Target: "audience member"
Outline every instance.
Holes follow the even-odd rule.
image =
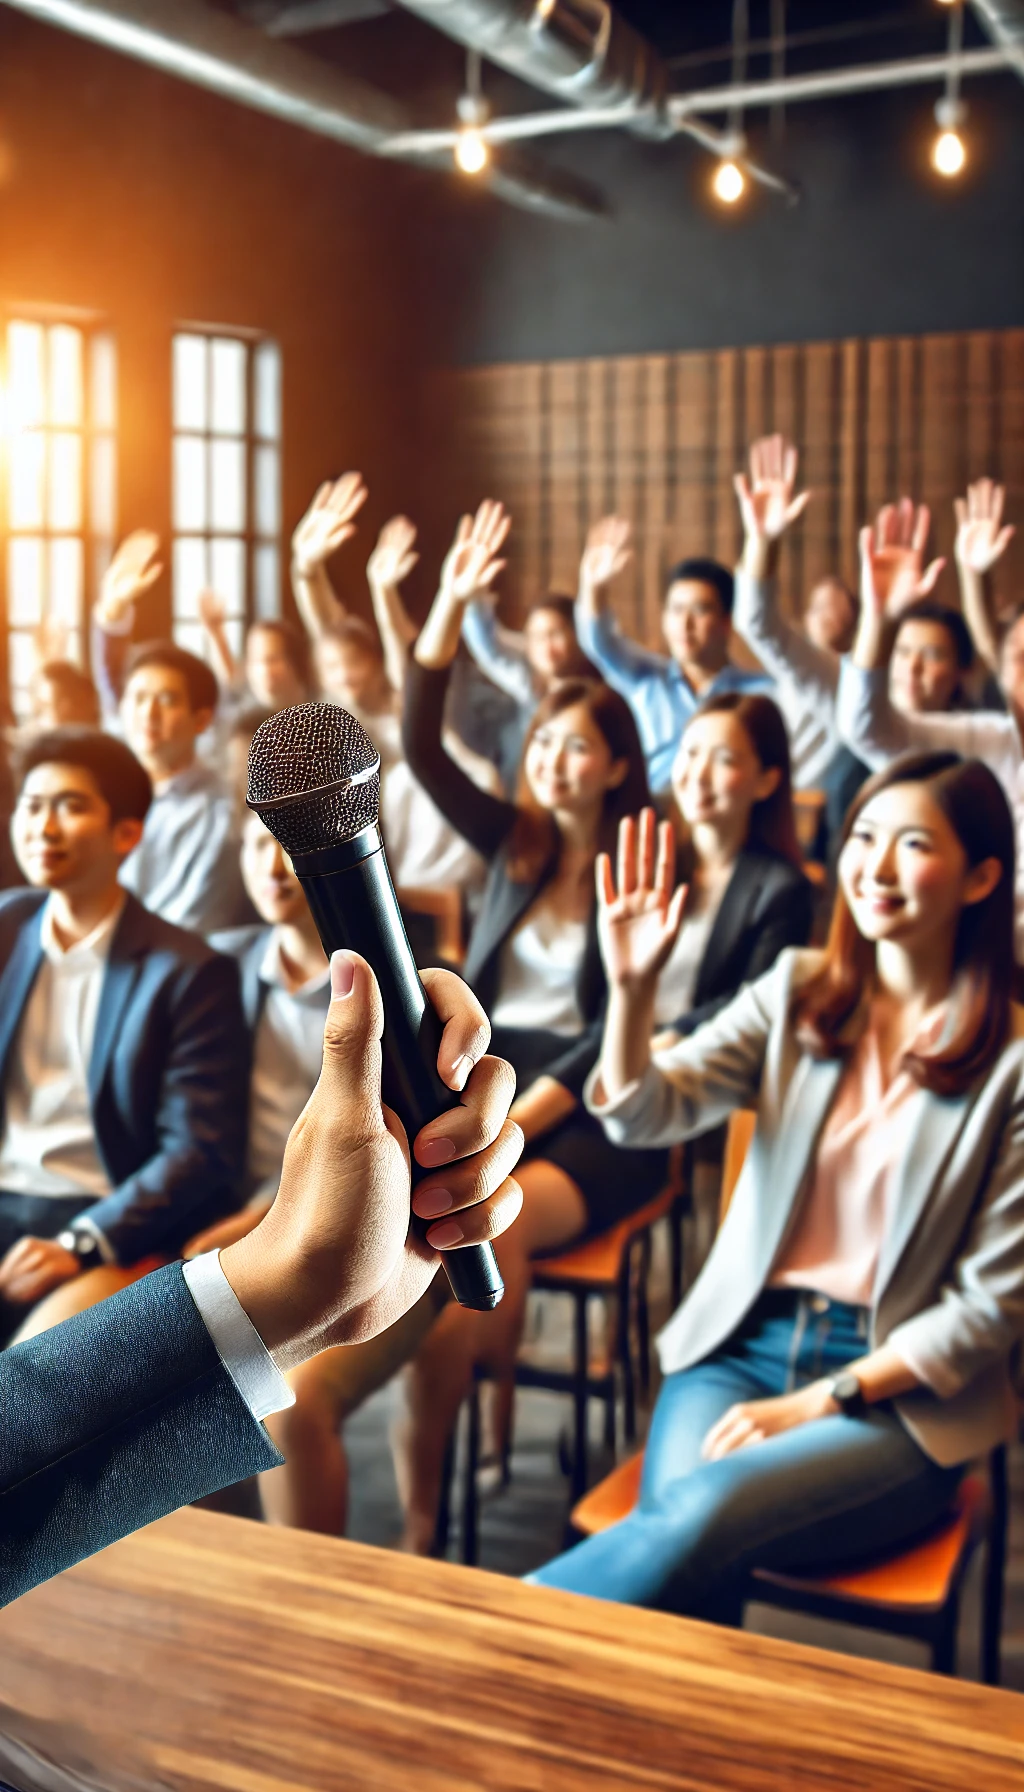
[[[728,691],[771,691],[771,681],[762,674],[743,670],[729,662],[734,590],[733,574],[714,560],[689,557],[669,572],[662,614],[662,630],[670,652],[667,658],[626,639],[619,630],[608,608],[608,588],[630,559],[628,522],[609,516],[591,528],[581,562],[575,618],[580,647],[610,685],[630,702],[642,740],[651,790],[657,795],[667,790],[682,727],[703,697]]]
[[[70,726],[98,727],[100,721],[99,696],[91,680],[81,668],[67,660],[47,660],[40,665],[33,681],[31,726],[48,729]]]
[[[875,770],[909,749],[950,750],[983,761],[1000,781],[1016,818],[1018,853],[1016,888],[1016,958],[1024,966],[1024,759],[1021,730],[1024,725],[1024,617],[1012,617],[1003,638],[1000,664],[1008,714],[991,711],[906,714],[895,708],[889,691],[888,662],[899,619],[920,588],[923,547],[927,532],[927,511],[903,504],[898,511],[890,505],[881,512],[874,527],[861,529],[861,615],[853,653],[841,662],[836,709],[838,729],[849,750]],[[986,527],[993,536],[998,534],[998,522],[990,518]]]
[[[151,793],[146,772],[122,742],[94,730],[64,729],[38,735],[26,744],[12,831],[20,864],[30,887],[0,896],[0,1080],[3,1130],[0,1147],[0,1335],[7,1338],[35,1302],[53,1296],[30,1322],[40,1328],[125,1284],[142,1260],[175,1255],[198,1226],[238,1201],[249,1061],[234,966],[196,938],[144,909],[119,883],[119,871],[141,837]]]
[[[992,573],[1015,535],[1015,526],[1002,524],[1006,488],[989,478],[983,478],[968,486],[966,496],[955,500],[956,531],[954,552],[964,615],[977,655],[987,674],[983,695],[983,707],[1006,708],[1001,684],[1001,633],[994,599]]]
[[[831,573],[819,580],[811,589],[804,609],[803,626],[806,637],[817,648],[838,655],[848,652],[852,646],[859,615],[859,599],[838,574]]]
[[[575,599],[553,591],[530,602],[522,631],[509,629],[498,621],[493,594],[477,594],[466,604],[462,625],[462,638],[478,668],[515,703],[514,724],[495,737],[492,758],[501,765],[505,788],[513,795],[527,729],[537,704],[556,680],[567,677],[594,677],[598,675],[581,651],[575,633]]]
[[[840,888],[827,950],[789,953],[696,1034],[651,1059],[650,1037],[659,968],[669,956],[682,910],[668,855],[623,853],[617,893],[607,856],[602,862],[601,941],[611,991],[601,1057],[587,1096],[614,1141],[651,1145],[688,1137],[743,1106],[757,1106],[757,1126],[745,1168],[705,1269],[658,1341],[664,1379],[648,1439],[639,1502],[630,1517],[539,1570],[536,1583],[738,1623],[747,1575],[753,1566],[806,1573],[898,1548],[931,1525],[949,1504],[966,1463],[1017,1433],[1010,1358],[1024,1333],[1024,1160],[1015,1117],[1024,1087],[1024,1013],[1010,1005],[1005,969],[1012,951],[1013,822],[999,784],[984,766],[937,752],[905,759],[872,779],[856,800],[839,859]]]
[[[286,621],[277,619],[257,620],[246,631],[243,664],[236,661],[227,636],[226,613],[222,598],[208,589],[199,595],[199,612],[209,643],[220,686],[219,720],[229,723],[239,710],[256,705],[272,712],[310,700],[312,685],[308,637]]]

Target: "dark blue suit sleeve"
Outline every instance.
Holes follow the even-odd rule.
[[[192,1300],[180,1265],[169,1266],[29,1341],[0,1353],[0,1603],[8,1603],[31,1587],[134,1530],[231,1483],[280,1464],[282,1459],[237,1391]]]

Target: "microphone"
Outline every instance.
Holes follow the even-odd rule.
[[[306,703],[277,712],[262,723],[253,735],[248,762],[247,802],[286,851],[301,882],[326,953],[342,948],[356,951],[372,965],[381,991],[384,1011],[382,1095],[406,1126],[410,1141],[423,1126],[451,1107],[452,1095],[435,1068],[443,1027],[421,983],[390,877],[379,828],[380,759],[368,734],[349,712],[333,704]],[[483,1312],[495,1308],[505,1291],[490,1243],[453,1249],[441,1254],[452,1292],[461,1305]],[[427,1174],[413,1162],[413,1181]]]

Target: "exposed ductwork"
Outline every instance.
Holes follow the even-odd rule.
[[[402,106],[385,93],[296,48],[197,0],[6,0],[17,10],[123,53],[238,102],[369,154],[394,156],[392,140],[412,122]],[[602,197],[585,183],[519,154],[514,160],[493,163],[486,177],[492,192],[525,209],[565,221],[579,221],[601,215],[607,210]],[[452,168],[449,154],[409,156],[418,164]]]
[[[1008,53],[1008,61],[1020,78],[1024,81],[1024,0],[972,0],[972,5],[981,25],[992,42]]]
[[[628,119],[631,130],[660,137],[670,137],[674,131],[665,109],[670,73],[657,52],[625,21],[608,0],[523,0],[398,0],[406,10],[525,81],[573,105],[600,108],[620,106],[636,114]]]

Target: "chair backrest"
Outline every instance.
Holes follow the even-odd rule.
[[[740,1109],[733,1112],[729,1120],[723,1160],[719,1212],[719,1224],[724,1219],[736,1187],[756,1125],[756,1112],[751,1109]]]

